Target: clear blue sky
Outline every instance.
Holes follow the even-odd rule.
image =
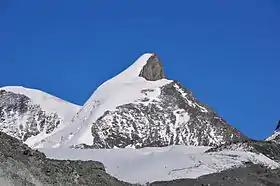
[[[187,1],[183,0],[174,2],[157,0],[151,1],[146,0],[136,1],[127,0],[117,1],[96,1],[92,0],[76,1],[56,0],[40,1],[0,0],[0,86],[13,85],[21,85],[42,90],[81,105],[101,83],[124,69],[145,52],[156,52],[163,61],[168,79],[176,79],[193,91],[198,98],[213,108],[231,124],[250,137],[257,139],[263,139],[272,133],[280,116],[280,0],[238,0],[234,1],[216,0]]]

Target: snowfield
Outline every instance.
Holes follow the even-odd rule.
[[[93,160],[102,162],[105,166],[107,172],[118,179],[132,183],[137,183],[144,184],[148,182],[163,181],[186,178],[196,178],[200,176],[221,171],[227,169],[243,166],[247,162],[251,162],[255,164],[260,164],[265,165],[271,168],[275,168],[280,167],[278,163],[261,154],[257,154],[240,150],[235,151],[225,150],[219,152],[203,153],[211,147],[197,146],[168,146],[170,147],[156,148],[151,148],[135,149],[131,148],[117,149],[78,149],[60,148],[38,149],[45,153],[47,157],[55,159],[66,160]]]

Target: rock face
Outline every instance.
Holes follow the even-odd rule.
[[[31,137],[39,135],[50,135],[59,125],[63,125],[68,116],[67,111],[52,110],[48,108],[59,108],[61,104],[65,104],[66,107],[61,107],[70,110],[68,111],[75,113],[78,107],[74,106],[69,103],[61,103],[45,93],[36,92],[36,90],[26,89],[22,87],[18,87],[13,89],[18,91],[9,90],[12,88],[0,88],[0,130],[20,140],[25,141]],[[22,93],[18,93],[19,90],[33,93],[33,95],[26,94]],[[36,97],[38,101],[38,97],[43,99],[40,103],[36,102]],[[67,106],[70,105],[70,107]]]
[[[34,186],[57,185],[65,186],[68,185],[87,185],[98,186],[96,185],[105,186],[113,186],[130,185],[130,184],[119,181],[106,173],[103,163],[91,161],[66,161],[68,160],[60,161],[47,159],[44,154],[30,148],[27,145],[23,144],[18,140],[1,132],[0,133],[0,185],[10,186],[19,185]]]
[[[155,54],[153,54],[148,60],[146,65],[144,66],[139,75],[139,76],[144,78],[149,81],[156,81],[161,79],[165,79],[166,77],[164,71],[162,62],[161,62]]]

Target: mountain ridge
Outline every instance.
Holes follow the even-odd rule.
[[[231,141],[249,138],[238,130],[228,124],[224,119],[220,117],[209,107],[201,102],[194,96],[192,92],[184,88],[178,81],[166,79],[163,64],[155,53],[146,53],[138,58],[132,65],[114,77],[106,81],[97,88],[89,99],[81,107],[61,100],[46,93],[41,92],[41,97],[29,92],[39,92],[41,91],[14,87],[10,88],[6,88],[6,90],[19,94],[23,93],[32,102],[43,110],[46,104],[53,107],[46,108],[44,113],[54,113],[62,119],[52,124],[52,134],[45,135],[40,127],[34,134],[28,136],[24,138],[31,147],[57,147],[61,146],[68,147],[83,147],[85,146],[95,148],[133,147],[138,148],[152,146],[156,146],[178,145],[182,144],[189,145],[203,145],[210,146],[217,145]],[[76,110],[68,115],[52,108],[56,108],[64,104],[68,104]],[[38,128],[39,124],[34,121],[33,128]],[[59,102],[49,104],[50,100],[59,100]],[[52,97],[48,99],[44,99],[44,97]],[[68,108],[64,110],[72,110]]]
[[[44,146],[49,147],[56,147],[61,146],[70,147],[81,147],[85,146],[95,148],[133,147],[138,148],[149,146],[163,146],[175,144],[196,145],[216,145],[231,140],[247,139],[247,137],[239,131],[229,125],[211,109],[200,102],[195,98],[192,92],[186,89],[176,81],[167,79],[163,69],[163,64],[159,59],[157,55],[153,53],[146,53],[140,57],[129,67],[119,74],[100,85],[72,119],[67,127],[58,133],[56,133],[45,140]],[[125,113],[131,114],[130,116]]]

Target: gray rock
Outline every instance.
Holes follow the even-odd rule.
[[[149,58],[146,65],[143,68],[139,75],[139,76],[144,78],[149,81],[155,81],[166,78],[164,71],[162,62],[158,59],[158,58],[155,54]]]

